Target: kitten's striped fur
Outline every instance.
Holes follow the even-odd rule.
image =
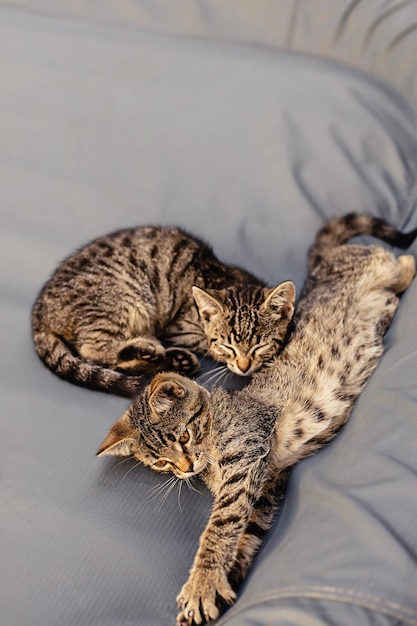
[[[199,367],[194,353],[203,354],[209,353],[239,374],[248,375],[273,356],[284,338],[293,312],[292,303],[285,311],[281,305],[282,287],[269,289],[256,277],[242,269],[221,263],[206,244],[178,228],[140,227],[119,231],[96,239],[65,259],[42,289],[33,307],[32,318],[33,339],[38,354],[47,367],[61,378],[80,385],[131,397],[144,385],[144,374],[172,369],[188,374]],[[233,347],[239,352],[219,346],[235,330]],[[193,286],[197,302],[201,304],[201,322],[193,296]],[[251,325],[258,324],[255,334],[251,333]],[[173,346],[166,350],[162,342]],[[214,290],[207,294],[204,289]]]
[[[219,598],[228,603],[233,603],[236,587],[245,575],[262,540],[271,523],[288,469],[332,439],[348,417],[354,402],[365,386],[383,352],[383,336],[393,317],[399,302],[398,295],[408,287],[415,274],[415,259],[407,254],[396,259],[392,253],[380,246],[339,245],[346,238],[376,223],[378,230],[382,224],[369,216],[350,216],[329,221],[318,235],[309,255],[310,273],[296,312],[293,332],[286,347],[270,366],[255,373],[250,384],[240,391],[228,391],[215,387],[210,393],[195,382],[174,373],[159,373],[111,430],[98,453],[131,455],[157,471],[172,472],[182,479],[199,473],[214,495],[214,505],[187,582],[178,596],[179,610],[177,626],[196,624],[216,618],[219,614]],[[417,236],[416,230],[408,235],[391,237],[393,243],[408,244]],[[395,231],[384,225],[384,232],[393,235]]]

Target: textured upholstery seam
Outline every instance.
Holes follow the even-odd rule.
[[[398,603],[391,601],[359,591],[342,588],[327,586],[289,586],[265,593],[250,602],[240,602],[229,610],[219,621],[219,626],[226,623],[237,614],[249,608],[267,602],[295,598],[304,598],[338,602],[355,605],[371,611],[392,617],[412,626],[417,626],[417,611],[410,608],[405,607]]]

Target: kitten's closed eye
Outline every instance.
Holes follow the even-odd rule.
[[[226,358],[235,358],[237,355],[236,351],[232,346],[219,343],[221,344],[216,344],[214,348],[219,355],[223,355]]]
[[[262,355],[271,354],[275,353],[277,346],[279,347],[283,343],[277,339],[272,339],[270,343],[267,343],[260,345],[255,346],[251,351],[251,355],[261,356]]]

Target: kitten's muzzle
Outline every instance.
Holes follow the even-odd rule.
[[[205,465],[203,462],[195,461],[193,462],[189,457],[182,459],[178,460],[175,464],[175,468],[178,470],[178,474],[180,478],[185,479],[190,477],[199,473],[204,469]]]
[[[244,357],[239,357],[237,360],[237,365],[240,371],[245,374],[250,370],[252,363],[250,358]]]
[[[241,376],[248,376],[252,374],[258,367],[253,367],[253,362],[249,359],[239,358],[233,363],[227,362],[227,366],[232,372]]]
[[[185,459],[178,459],[175,463],[176,468],[181,472],[185,474],[192,473],[194,473],[193,464],[192,460],[188,458],[183,458]]]

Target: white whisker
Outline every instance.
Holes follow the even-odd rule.
[[[214,369],[209,372],[205,375],[204,381],[204,385],[208,385],[212,386],[219,383],[229,372],[228,368],[224,366],[219,367]],[[199,380],[203,380],[201,376]]]
[[[130,472],[131,472],[136,468],[141,465],[141,462],[138,462],[130,468],[123,477],[123,480],[127,477]]]
[[[225,366],[221,365],[206,372],[197,377],[198,382],[199,381],[204,381],[208,378],[210,378],[216,373],[223,370]]]
[[[161,496],[161,499],[158,505],[158,509],[162,508],[163,504],[170,493],[175,486],[179,479],[175,475],[171,475],[169,478],[162,483],[155,486],[149,490],[148,494],[149,494],[145,501],[145,502],[149,502],[158,498]]]
[[[178,503],[180,511],[182,514],[182,509],[180,500],[181,498],[181,493],[183,482],[183,480],[180,480],[178,486]]]
[[[192,479],[190,478],[186,478],[185,480],[188,488],[191,490],[196,492],[202,495],[202,492],[197,489],[192,483]]]
[[[225,368],[223,372],[219,375],[216,381],[216,382],[220,382],[220,381],[224,382],[228,380],[232,374],[232,372],[227,368]]]
[[[122,464],[133,459],[135,457],[132,455],[127,457],[126,457],[116,463],[115,467],[117,467]]]
[[[175,476],[174,477],[174,481],[170,483],[169,482],[168,480],[167,487],[164,493],[158,506],[158,509],[161,509],[164,503],[171,492],[176,485],[177,481],[181,480]],[[168,482],[169,483],[169,487],[168,484]]]
[[[227,375],[228,377],[229,371],[226,367],[220,372],[216,373],[215,375],[211,377],[209,381],[206,381],[206,385],[209,384],[211,389],[215,386],[220,386],[220,385]]]
[[[176,477],[173,475],[167,479],[163,482],[156,485],[150,489],[149,488],[147,501],[154,499],[154,498],[159,496],[161,491],[164,491],[171,482],[175,481]]]
[[[211,465],[215,466],[216,464],[213,458],[208,455],[206,457],[208,463]]]
[[[231,378],[232,380],[235,374],[231,371],[229,370],[227,370],[227,374],[223,382],[226,386],[229,382]]]

